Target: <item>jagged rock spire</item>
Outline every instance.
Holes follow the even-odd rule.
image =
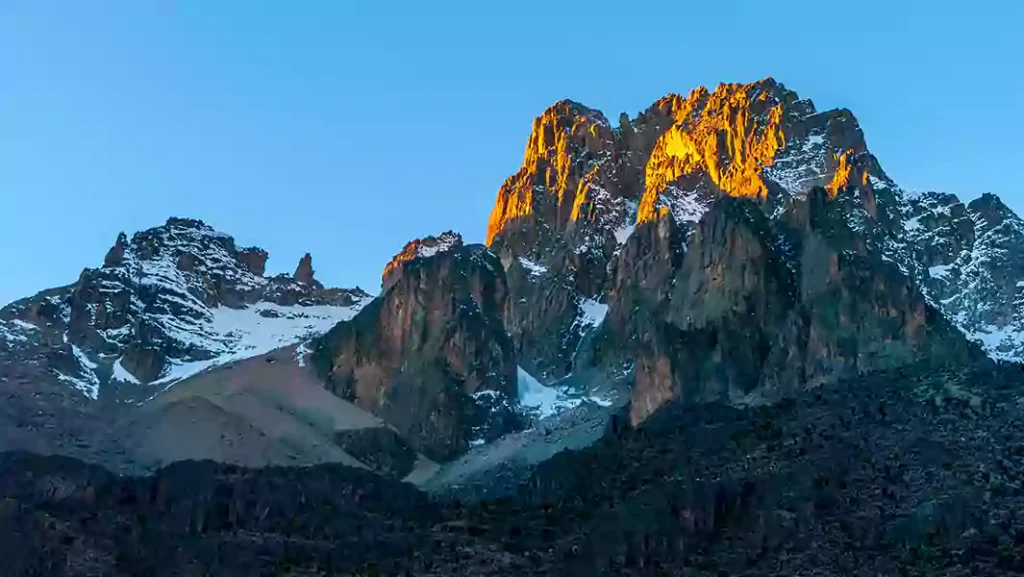
[[[297,281],[304,284],[311,285],[315,282],[314,275],[314,271],[312,267],[312,259],[311,254],[307,252],[300,260],[298,265],[294,273],[293,278]]]
[[[125,248],[127,241],[127,237],[124,232],[120,232],[117,237],[115,243],[107,253],[104,259],[104,267],[118,267],[123,263]]]

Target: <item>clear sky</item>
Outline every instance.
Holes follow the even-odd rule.
[[[1024,165],[1024,8],[1020,2],[873,1],[701,2],[432,2],[199,0],[105,1],[0,0],[0,303],[75,280],[83,267],[98,265],[117,234],[160,225],[169,215],[201,218],[245,244],[259,244],[270,252],[269,272],[292,271],[303,251],[311,251],[318,276],[327,284],[377,289],[383,264],[411,238],[455,228],[470,241],[482,241],[497,188],[519,165],[532,119],[551,103],[567,97],[602,110],[613,120],[624,110],[633,115],[664,94],[725,81],[750,81],[771,75],[822,108],[846,107],[854,111],[883,166],[904,188],[946,190],[968,197],[994,191],[1020,213],[1024,207],[1020,173]]]

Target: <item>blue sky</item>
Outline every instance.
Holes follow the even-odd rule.
[[[953,3],[916,1],[786,2],[771,8],[765,2],[404,2],[116,1],[63,2],[8,0],[0,6],[0,303],[76,279],[83,266],[98,266],[117,233],[156,226],[172,215],[200,218],[235,236],[240,244],[260,244],[271,253],[270,272],[291,271],[303,252],[312,251],[318,275],[326,284],[378,289],[381,267],[408,239],[452,228],[481,242],[498,185],[519,166],[532,119],[552,102],[569,97],[616,117],[624,110],[633,115],[667,92],[687,92],[696,85],[774,77],[823,108],[848,107],[856,114],[881,165],[905,188],[946,190],[970,197],[994,191],[1019,212],[1024,208],[1019,172],[1024,165],[1024,82],[1022,78],[1024,7],[1008,2]]]

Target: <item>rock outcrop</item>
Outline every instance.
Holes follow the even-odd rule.
[[[416,241],[392,261],[385,273],[386,291],[350,321],[338,325],[317,341],[313,359],[333,392],[388,421],[416,449],[433,459],[446,460],[466,450],[472,443],[491,440],[519,425],[516,403],[517,379],[514,349],[500,318],[507,296],[505,274],[497,257],[481,245],[461,246],[461,241],[448,243],[445,250],[437,250],[436,240]],[[418,255],[407,259],[404,255],[413,250]]]
[[[325,289],[313,279],[309,256],[304,258],[294,279],[287,275],[263,277],[268,254],[260,248],[237,248],[233,239],[198,220],[171,218],[162,226],[134,234],[130,240],[122,232],[106,256],[102,268],[86,268],[74,284],[20,300],[0,310],[0,319],[15,326],[24,340],[11,341],[11,347],[43,346],[52,349],[48,365],[51,375],[95,399],[109,384],[111,393],[125,385],[158,381],[168,384],[210,366],[257,355],[323,332],[338,322],[354,315],[370,296],[359,289]]]
[[[858,234],[847,225],[841,205],[831,200],[829,191],[818,188],[796,203],[787,220],[772,222],[752,201],[725,196],[713,203],[690,238],[672,284],[674,290],[660,310],[640,330],[630,418],[637,424],[670,400],[746,404],[777,400],[806,388],[865,373],[913,364],[924,359],[963,365],[981,356],[946,319],[927,303],[924,294],[898,266],[873,253],[859,253],[843,248],[857,244]]]
[[[634,301],[642,297],[635,287],[652,286],[654,303],[668,294],[658,295],[660,278],[628,278],[627,269],[637,274],[637,261],[679,262],[681,254],[640,255],[644,245],[659,237],[679,251],[711,205],[721,196],[751,198],[769,218],[778,219],[794,201],[817,185],[842,202],[850,224],[869,231],[863,238],[868,248],[913,269],[905,244],[900,241],[902,195],[867,149],[863,133],[848,110],[818,112],[811,103],[770,78],[750,84],[722,84],[712,91],[699,87],[686,97],[670,93],[632,120],[625,114],[613,129],[601,113],[569,100],[556,103],[535,120],[521,169],[501,186],[489,221],[487,239],[509,272],[510,299],[504,318],[524,364],[549,382],[573,372],[583,335],[578,329],[587,301],[607,303],[612,294]],[[629,240],[640,228],[649,238],[631,246]],[[646,315],[642,306],[634,313]]]
[[[382,276],[382,291],[385,292],[393,286],[400,276],[405,264],[414,259],[433,256],[438,253],[460,248],[463,246],[463,240],[461,235],[452,231],[447,231],[437,236],[430,236],[420,239],[415,239],[406,244],[400,252],[393,257],[385,267]]]
[[[1024,222],[995,195],[985,194],[965,205],[956,195],[929,192],[909,196],[906,212],[905,230],[908,242],[913,247],[916,261],[920,263],[919,280],[934,304],[968,336],[979,341],[992,357],[1007,360],[1024,360]]]
[[[314,278],[314,271],[312,267],[312,256],[307,252],[300,260],[293,277],[298,283],[305,285],[313,286],[316,282]]]

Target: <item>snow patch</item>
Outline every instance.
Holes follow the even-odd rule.
[[[563,390],[553,387],[545,386],[521,367],[517,367],[518,387],[518,395],[520,405],[533,411],[542,419],[556,414],[564,410],[573,408],[579,405],[581,400],[568,397]]]
[[[141,384],[140,382],[133,374],[123,367],[122,358],[119,358],[113,365],[112,379],[118,381],[136,385]]]
[[[779,157],[764,172],[765,176],[775,182],[792,195],[799,195],[806,192],[816,184],[821,184],[826,178],[826,158],[828,151],[825,136],[821,134],[809,134],[803,142],[796,141],[784,149]]]
[[[675,187],[670,186],[661,196],[660,205],[668,207],[675,220],[679,223],[690,222],[699,222],[708,209],[708,204],[702,200],[696,191],[683,191]]]
[[[947,277],[952,266],[953,265],[939,265],[935,266],[929,267],[928,271],[931,278],[942,279]]]
[[[624,244],[633,233],[635,229],[635,225],[626,225],[614,231],[614,235],[617,241],[617,244],[621,245]]]
[[[70,343],[66,332],[62,336],[64,343],[70,345],[73,354],[79,364],[86,369],[90,371],[98,367],[98,365],[89,359],[87,355],[78,347],[72,343]]]
[[[35,326],[18,320],[6,321],[0,320],[0,341],[5,341],[10,344],[27,342],[28,338],[25,333],[38,329]]]
[[[243,359],[248,357],[244,355],[223,355],[225,356],[199,361],[187,362],[172,360],[169,365],[163,372],[161,378],[151,383],[153,385],[165,385],[165,389],[176,383],[189,377],[193,376],[213,367]]]
[[[580,324],[587,328],[596,327],[600,326],[603,322],[608,311],[608,305],[589,298],[581,300],[580,307],[580,315],[579,320]]]
[[[215,353],[215,358],[187,362],[175,361],[154,384],[169,385],[210,368],[265,354],[279,348],[325,333],[340,322],[350,320],[372,299],[368,298],[350,307],[318,306],[284,306],[263,302],[244,309],[233,309],[222,307],[213,310],[212,320],[204,323],[200,331],[188,330],[174,331],[172,336],[187,346],[193,346]],[[164,318],[173,329],[173,318]]]
[[[38,330],[38,327],[32,324],[22,320],[18,319],[14,319],[9,322],[22,329],[32,331]]]
[[[106,341],[117,345],[121,339],[131,336],[131,326],[127,324],[123,326],[115,329],[106,329],[97,331]]]
[[[967,337],[978,342],[990,357],[996,360],[1019,361],[1020,356],[1019,352],[1024,346],[1024,331],[1012,325],[1007,325],[1003,327],[988,325],[974,331],[965,332]]]
[[[306,365],[305,357],[313,352],[309,347],[310,341],[302,341],[296,348],[294,356],[295,360],[299,367],[304,368]]]
[[[868,177],[870,185],[874,189],[891,188],[891,186],[888,182],[884,181],[873,175],[868,174]]]
[[[70,345],[73,354],[79,367],[79,376],[74,376],[68,375],[56,370],[54,372],[60,381],[70,384],[74,388],[81,392],[87,397],[92,400],[98,399],[100,381],[94,370],[97,366],[82,350],[75,345],[69,342],[66,333],[63,333],[63,342]]]
[[[521,265],[528,270],[531,276],[540,276],[544,274],[548,271],[548,268],[524,257],[519,257],[518,259]]]
[[[97,400],[99,391],[99,383],[94,374],[90,373],[86,374],[84,378],[73,377],[62,373],[58,371],[53,371],[59,380],[68,384],[85,395],[88,399]]]
[[[430,246],[420,245],[417,249],[417,257],[428,257],[433,256],[438,253],[449,251],[461,241],[461,237],[454,234],[442,234],[436,238],[436,243]]]

